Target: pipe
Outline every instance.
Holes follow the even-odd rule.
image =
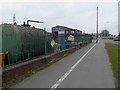
[[[45,23],[41,21],[29,20],[27,20],[27,25],[29,25],[29,22],[33,22],[40,23]]]

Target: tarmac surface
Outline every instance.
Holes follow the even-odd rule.
[[[111,43],[115,44],[120,45],[120,41],[108,40],[109,43]]]
[[[84,47],[70,55],[64,58],[47,68],[41,71],[36,74],[32,75],[32,76],[27,78],[18,84],[12,87],[13,88],[115,88],[115,82],[113,76],[110,62],[106,51],[104,47],[104,43],[109,41],[103,40],[99,40],[99,41],[97,44],[94,42]]]

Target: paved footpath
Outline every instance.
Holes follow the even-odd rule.
[[[99,43],[95,44],[94,42],[86,46],[67,57],[66,57],[59,61],[47,68],[28,78],[27,78],[18,84],[12,87],[13,88],[115,88],[115,84],[113,76],[110,62],[106,51],[104,47],[104,42],[103,40],[99,40]]]

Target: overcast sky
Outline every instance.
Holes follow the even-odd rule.
[[[17,1],[5,2],[1,2],[2,8],[2,12],[0,12],[0,23],[12,23],[13,21],[13,13],[14,15],[15,13],[17,25],[18,24],[22,25],[21,24],[28,19],[44,21],[44,23],[42,24],[32,23],[32,22],[29,24],[36,26],[34,27],[42,28],[46,27],[49,32],[53,26],[60,25],[69,27],[82,30],[83,32],[90,33],[95,33],[96,31],[96,8],[98,5],[99,9],[99,32],[100,32],[104,29],[108,29],[110,33],[115,34],[119,33],[118,32],[118,2],[112,2],[113,0],[109,0],[110,2],[102,2],[99,0],[97,0],[97,2],[94,0],[91,2],[86,1],[84,2],[74,0],[66,1],[59,1],[57,2],[53,0],[48,2],[47,0],[42,1],[38,1],[40,2],[34,0],[34,3],[33,1],[29,1],[29,2],[25,0],[24,2]]]

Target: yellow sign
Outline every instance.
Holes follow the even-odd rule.
[[[55,43],[56,42],[52,39],[51,43],[50,43],[53,48],[55,44]]]

